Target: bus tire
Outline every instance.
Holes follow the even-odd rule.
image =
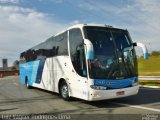
[[[27,77],[26,76],[25,84],[26,82],[26,86],[29,90],[30,89],[33,87],[29,85],[29,81]]]
[[[67,83],[65,81],[61,81],[63,82],[60,84],[60,94],[62,98],[66,101],[69,101],[70,99],[69,95],[69,91]]]

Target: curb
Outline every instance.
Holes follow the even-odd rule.
[[[144,85],[140,85],[140,87],[145,88],[160,88],[160,86],[150,86]]]

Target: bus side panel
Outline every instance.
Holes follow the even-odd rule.
[[[70,96],[73,96],[74,97],[83,99],[88,100],[88,86],[87,79],[86,77],[82,77],[78,75],[74,69],[71,61],[69,57],[70,56],[58,56],[55,61],[56,69],[56,86],[55,90],[58,91],[58,85],[59,79],[64,78],[68,84],[69,88]]]
[[[55,66],[54,62],[56,58],[57,57],[50,57],[52,58],[48,58],[44,61],[39,63],[42,65],[38,65],[42,67],[37,68],[39,69],[38,71],[42,70],[40,71],[42,72],[38,72],[37,75],[38,76],[42,75],[41,76],[41,78],[39,77],[37,78],[40,78],[38,82],[34,82],[33,85],[35,87],[51,91],[58,92],[56,91],[55,90],[55,81],[56,77],[55,77],[56,75]],[[42,62],[43,64],[41,64]]]
[[[31,72],[30,70],[31,80],[30,78],[31,82],[30,80],[32,87],[34,82],[35,83],[37,79],[38,72],[40,63],[40,60],[36,61],[35,61],[32,63],[31,63],[30,67],[31,65],[31,70],[30,68]]]
[[[55,87],[57,84],[55,82],[56,78],[55,63],[55,57],[51,57],[53,58],[48,58],[44,66],[44,72],[42,78],[43,81],[44,79],[44,83],[45,82],[47,86],[47,90],[57,92],[55,89]]]
[[[45,57],[43,60],[42,58],[39,62],[38,69],[35,70],[36,74],[34,75],[37,75],[35,79],[34,78],[35,82],[35,83],[40,84],[42,78],[43,68],[44,70],[44,65],[46,61]],[[32,66],[36,68],[38,67],[36,65],[38,64]],[[34,69],[34,68],[33,67],[33,69]]]
[[[68,62],[70,61],[69,56],[58,56],[57,58],[56,56],[55,63],[55,68],[56,76],[55,83],[56,83],[55,87],[55,91],[58,92],[59,92],[58,84],[60,79],[62,79],[62,78],[66,80],[66,82],[71,82],[70,79],[71,81],[70,77],[73,75],[68,72],[71,71],[71,67],[69,66],[72,65]]]
[[[31,87],[36,80],[39,63],[39,59],[38,61],[31,62],[20,64],[20,82],[23,84],[25,84],[26,76],[28,80],[29,82],[29,84]]]
[[[20,82],[23,84],[25,84],[25,78],[27,75],[27,67],[26,63],[24,64],[20,64]]]

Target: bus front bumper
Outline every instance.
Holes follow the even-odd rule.
[[[119,89],[105,90],[95,90],[91,89],[89,96],[89,101],[106,100],[109,99],[118,98],[125,97],[133,95],[136,95],[137,94],[139,90],[139,86],[137,84],[137,86],[125,88]]]

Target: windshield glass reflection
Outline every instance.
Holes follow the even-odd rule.
[[[136,74],[137,76],[137,62],[134,48],[133,48],[131,40],[127,31],[123,30],[110,28],[100,27],[86,27],[84,28],[85,32],[85,37],[91,41],[93,45],[94,51],[94,59],[92,59],[88,60],[89,69],[89,73],[91,78],[119,79],[122,79],[135,76]]]

